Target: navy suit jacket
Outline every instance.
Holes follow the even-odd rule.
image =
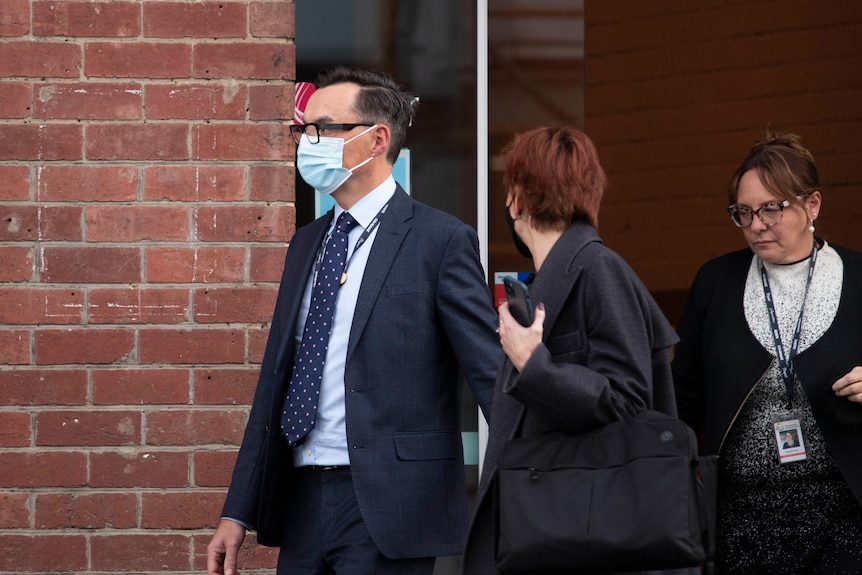
[[[474,230],[456,218],[414,201],[399,186],[382,219],[370,252],[350,331],[345,371],[346,426],[352,476],[359,508],[372,538],[385,556],[397,558],[460,554],[466,535],[466,493],[460,425],[461,374],[466,378],[486,417],[490,417],[494,380],[501,353],[495,329],[497,318],[479,257],[478,240]],[[283,517],[290,512],[283,497],[293,469],[292,454],[280,433],[278,423],[296,352],[295,336],[301,300],[318,249],[333,217],[331,212],[297,231],[290,244],[254,401],[222,515],[237,519],[256,527],[259,543],[276,547],[293,534],[284,533]]]

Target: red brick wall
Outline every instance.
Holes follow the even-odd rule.
[[[726,215],[726,182],[766,126],[800,133],[817,160],[823,186],[823,206],[817,232],[835,243],[862,250],[862,238],[857,223],[862,215],[862,138],[862,4],[853,0],[822,2],[806,0],[708,0],[684,3],[674,0],[587,0],[585,8],[586,34],[586,130],[596,143],[610,183],[600,220],[602,237],[631,263],[650,289],[660,295],[684,294],[700,264],[710,257],[745,246],[743,240]]]
[[[294,228],[292,145],[283,120],[291,117],[295,71],[293,3],[285,0],[243,1],[135,1],[1,0],[0,5],[0,573],[204,572],[206,545],[216,523],[256,381],[286,244]],[[243,564],[247,569],[274,565],[273,551],[255,547],[251,537]]]

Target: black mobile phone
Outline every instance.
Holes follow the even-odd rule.
[[[528,286],[522,281],[508,277],[504,277],[503,280],[509,309],[513,317],[523,326],[528,326],[532,324],[534,319],[534,312],[532,303],[530,298]]]

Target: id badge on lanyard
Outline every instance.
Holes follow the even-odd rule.
[[[784,412],[776,414],[772,417],[772,422],[776,446],[778,451],[779,461],[783,464],[807,459],[806,449],[802,423],[802,419],[799,413],[793,412]]]
[[[779,460],[783,464],[807,459],[801,413],[792,409],[795,381],[795,373],[792,362],[798,350],[800,340],[804,308],[814,271],[817,256],[816,241],[812,248],[806,285],[802,303],[791,343],[791,349],[786,353],[781,338],[774,303],[765,268],[761,260],[760,270],[771,330],[774,340],[779,370],[785,385],[788,410],[774,415],[771,419]]]

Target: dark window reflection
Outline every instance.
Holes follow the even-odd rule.
[[[476,227],[476,1],[444,0],[366,0],[349,2],[342,0],[303,0],[296,3],[297,81],[313,81],[319,70],[335,63],[359,65],[384,71],[410,87],[420,98],[416,122],[409,132],[406,145],[411,151],[412,194],[418,200],[454,215]],[[313,218],[312,194],[298,177],[297,185],[298,224],[306,223]]]
[[[572,125],[584,130],[584,64],[583,60],[584,48],[583,0],[490,0],[488,10],[488,97],[490,170],[489,177],[489,267],[491,272],[532,270],[532,262],[521,257],[514,248],[505,221],[504,206],[506,191],[502,189],[502,160],[499,154],[516,133],[542,126]]]
[[[296,0],[297,81],[313,81],[319,69],[338,63],[380,69],[406,84],[421,98],[416,121],[408,136],[406,145],[411,151],[411,192],[417,200],[457,216],[472,226],[477,227],[477,106],[476,0]],[[515,133],[541,125],[573,125],[583,128],[583,0],[490,0],[481,3],[488,12],[488,93],[487,112],[489,120],[488,144],[490,156],[488,201],[489,243],[489,283],[496,271],[527,271],[533,264],[519,256],[512,245],[504,220],[500,151]],[[297,225],[304,225],[314,218],[314,193],[297,174]],[[465,386],[462,419],[463,430],[475,432],[478,428],[478,407]],[[457,557],[438,560],[436,575],[459,573],[461,563]],[[478,481],[478,466],[467,465],[468,488],[474,492]]]

